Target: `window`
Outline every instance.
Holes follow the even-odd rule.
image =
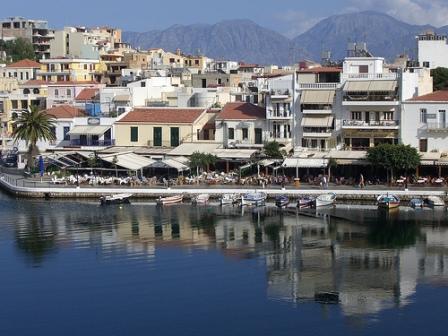
[[[420,112],[420,122],[423,123],[427,123],[427,110],[425,109],[421,109]]]
[[[362,112],[352,112],[352,120],[362,120]]]
[[[393,120],[393,112],[387,111],[389,112],[384,112],[384,120],[390,121]]]
[[[66,141],[70,140],[70,135],[68,134],[70,130],[70,127],[68,126],[64,126],[63,129],[63,139]]]
[[[27,81],[28,79],[29,81],[29,73],[27,72],[25,73],[26,77],[25,75]]]
[[[234,128],[228,128],[228,137],[230,140],[234,140],[235,136],[234,138]]]
[[[195,65],[199,65],[200,64],[199,60],[195,60]]]
[[[84,70],[88,70],[88,65],[86,64],[84,64]]]
[[[18,109],[18,100],[13,100],[11,101],[12,107],[12,109]]]
[[[423,67],[428,68],[430,68],[430,62],[426,62],[428,61],[424,62],[423,63]]]
[[[131,127],[130,130],[130,134],[131,142],[138,142],[138,127]]]
[[[55,91],[55,96],[58,97],[59,95],[59,91],[57,88]]]
[[[420,139],[419,142],[419,148],[420,152],[427,152],[428,150],[428,140],[426,139]]]
[[[248,140],[248,128],[242,128],[242,139],[244,140]]]
[[[71,95],[71,89],[67,89],[66,92],[66,94],[69,98]]]
[[[369,70],[369,69],[368,65],[360,65],[359,68],[359,73],[362,74],[367,74]]]

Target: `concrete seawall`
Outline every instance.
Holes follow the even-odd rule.
[[[213,198],[217,198],[224,194],[233,193],[240,194],[257,190],[267,193],[269,198],[274,198],[279,195],[286,195],[292,198],[297,198],[303,195],[311,195],[315,196],[331,192],[336,192],[338,202],[360,202],[374,203],[379,195],[387,194],[387,190],[376,190],[342,189],[332,190],[300,189],[289,189],[283,190],[279,189],[241,188],[182,188],[178,187],[172,188],[131,188],[95,187],[47,187],[43,186],[29,187],[19,186],[13,183],[14,181],[9,179],[7,175],[2,175],[0,178],[0,187],[7,192],[18,197],[33,198],[98,198],[103,195],[123,193],[132,193],[134,198],[142,198],[153,199],[163,196],[168,196],[178,194],[183,194],[188,198],[197,195],[207,193]],[[397,195],[405,202],[413,198],[424,198],[430,196],[437,196],[442,197],[445,201],[448,199],[446,190],[435,191],[431,190],[416,190],[404,191],[392,190],[388,192]]]

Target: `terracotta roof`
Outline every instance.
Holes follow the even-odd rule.
[[[99,91],[99,89],[95,88],[85,88],[80,92],[76,98],[76,100],[81,101],[93,100],[98,93]]]
[[[118,122],[122,123],[159,123],[190,124],[197,120],[204,111],[204,109],[173,108],[138,108],[130,112]]]
[[[424,101],[433,102],[448,102],[448,88],[444,90],[436,91],[432,93],[412,98],[406,101],[419,101],[426,102]]]
[[[313,67],[315,68],[302,69],[297,72],[301,73],[340,73],[342,72],[342,68],[338,67]]]
[[[8,68],[40,68],[41,66],[41,64],[35,61],[29,59],[25,59],[14,63],[12,63],[6,66]]]
[[[264,119],[266,116],[265,109],[257,106],[250,103],[242,102],[237,102],[233,103],[227,103],[217,117],[217,119],[222,120],[249,120]]]
[[[46,113],[52,116],[57,119],[68,118],[81,117],[85,117],[86,115],[85,111],[69,105],[59,105],[46,110]]]

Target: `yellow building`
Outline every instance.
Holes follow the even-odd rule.
[[[207,110],[194,108],[139,108],[132,111],[115,123],[116,146],[138,146],[161,147],[176,147],[185,142],[192,142],[197,140],[200,133],[209,120],[213,115],[207,112]]]
[[[100,60],[86,59],[60,58],[58,59],[49,59],[41,60],[41,68],[37,73],[37,79],[49,82],[66,82],[70,81],[75,82],[85,82],[94,81],[95,77],[95,73],[101,72],[103,66],[104,68],[104,63],[100,64]]]

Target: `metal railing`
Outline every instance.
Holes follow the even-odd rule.
[[[340,85],[340,83],[300,83],[299,85],[299,89],[337,89]]]
[[[73,146],[90,146],[101,147],[114,146],[115,144],[115,140],[92,140],[82,141],[79,139],[72,139],[74,140],[70,140],[70,145]]]
[[[394,80],[398,78],[398,77],[397,73],[352,73],[354,74],[348,73],[344,73],[346,74],[342,74],[342,78],[345,79],[381,79]]]
[[[426,125],[426,129],[429,130],[433,130],[448,131],[448,124],[446,123],[439,123],[435,122],[437,123],[427,123]]]
[[[356,127],[392,127],[399,126],[399,121],[397,120],[382,120],[378,121],[374,120],[368,122],[360,120],[343,120],[343,126]]]
[[[398,97],[397,95],[377,94],[356,94],[346,93],[343,98],[344,103],[345,102],[398,102]]]

